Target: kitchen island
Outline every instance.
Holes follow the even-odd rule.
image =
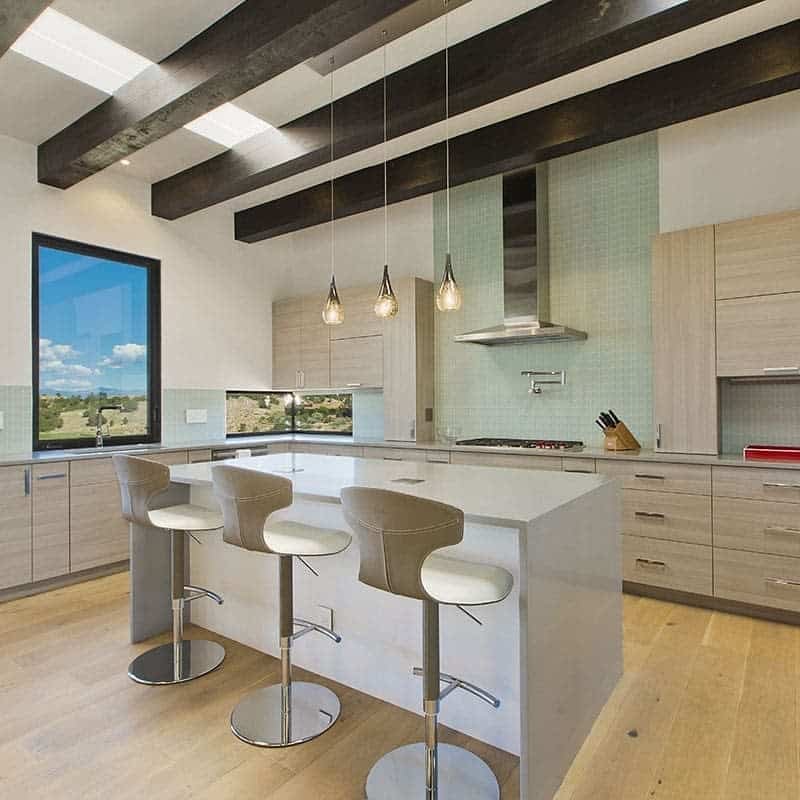
[[[521,756],[521,798],[550,800],[622,672],[620,504],[618,484],[601,476],[297,454],[280,454],[238,460],[238,466],[288,476],[294,485],[294,505],[274,516],[347,529],[340,507],[340,489],[350,485],[389,489],[456,505],[466,513],[464,542],[448,550],[461,558],[500,565],[513,572],[514,593],[501,604],[473,609],[484,625],[479,626],[456,608],[444,607],[442,614],[442,668],[499,695],[503,705],[496,711],[459,692],[443,702],[441,722],[476,738]],[[295,571],[296,616],[327,623],[332,609],[343,644],[335,647],[321,637],[304,637],[294,651],[295,664],[418,713],[421,708],[421,683],[411,673],[421,660],[421,610],[418,602],[376,591],[357,582],[358,554],[355,544],[341,555],[313,560],[318,578],[298,565]],[[277,559],[224,545],[220,534],[210,534],[191,546],[188,582],[214,589],[225,597],[225,604],[192,603],[192,621],[199,625],[270,654],[278,655]],[[132,632],[168,629],[168,605],[153,604],[154,595],[167,594],[167,571],[153,568],[164,559],[163,536],[132,526]],[[171,467],[172,484],[170,502],[187,501],[214,508],[210,463]]]

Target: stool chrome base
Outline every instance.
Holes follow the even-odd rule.
[[[427,800],[499,800],[500,794],[498,783],[494,774],[486,763],[465,749],[445,744],[438,744],[438,792],[435,798],[426,794],[426,747],[422,742],[395,749],[384,756],[372,767],[367,780],[366,795],[368,800],[407,800],[418,797]]]
[[[219,643],[205,640],[184,640],[175,644],[171,643],[162,645],[145,652],[131,662],[128,669],[128,674],[131,679],[139,683],[149,685],[167,685],[181,683],[197,678],[214,670],[222,663],[225,657],[225,650]]]
[[[238,738],[249,744],[265,747],[283,747],[304,743],[321,735],[337,721],[341,708],[337,696],[330,690],[317,684],[302,682],[292,682],[289,689],[290,711],[287,715],[282,712],[283,704],[282,700],[283,688],[281,684],[275,684],[247,695],[236,707],[231,715],[231,730]]]

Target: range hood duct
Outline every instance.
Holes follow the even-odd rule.
[[[587,333],[550,323],[547,185],[547,165],[541,165],[532,170],[503,176],[503,253],[504,324],[454,336],[454,341],[487,345],[515,344],[587,339]]]

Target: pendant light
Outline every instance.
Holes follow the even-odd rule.
[[[334,230],[334,97],[334,58],[331,56],[330,91],[331,98],[330,107],[330,161],[331,165],[330,180],[330,237],[331,259],[331,277],[328,295],[322,313],[323,322],[330,326],[341,325],[344,321],[344,310],[338,294],[335,278],[335,253]]]
[[[384,162],[383,166],[384,186],[384,266],[382,280],[374,306],[374,311],[377,317],[384,319],[390,319],[397,315],[399,308],[398,302],[392,288],[389,275],[388,258],[388,187],[387,164],[387,71],[386,46],[387,32],[385,29],[382,33],[383,39],[383,128],[384,132],[383,149]]]
[[[449,46],[448,15],[447,10],[444,16],[445,32],[445,67],[446,73],[445,82],[446,122],[446,215],[447,245],[444,271],[441,282],[436,295],[436,304],[439,311],[455,311],[461,308],[462,302],[462,293],[455,280],[452,266],[451,251],[451,223],[450,200],[450,146],[449,123]],[[444,0],[445,10],[447,8],[449,0]]]

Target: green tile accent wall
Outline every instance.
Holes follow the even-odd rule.
[[[740,453],[746,444],[767,444],[800,445],[800,383],[732,384],[728,382],[720,382],[720,412],[722,436],[722,451],[727,454]]]
[[[225,391],[221,390],[191,389],[165,389],[163,393],[162,424],[162,442],[167,445],[199,443],[224,439],[226,434],[225,427],[226,412]],[[187,409],[207,409],[207,424],[186,424],[185,413]]]
[[[497,324],[502,320],[502,180],[499,175],[452,190],[452,255],[456,276],[465,294],[461,311],[436,315],[436,428],[451,424],[459,428],[462,436],[488,435],[575,438],[596,446],[603,438],[593,421],[599,410],[613,408],[646,446],[652,446],[652,353],[650,315],[650,237],[658,231],[658,155],[656,135],[650,134],[551,161],[549,167],[551,321],[588,332],[588,341],[492,347],[453,343],[454,334]],[[543,395],[529,396],[527,379],[519,375],[524,369],[567,370],[567,386],[545,387]],[[434,202],[434,242],[437,271],[443,266],[446,243],[445,193],[437,193]]]
[[[19,385],[2,385],[0,389],[0,410],[4,416],[4,426],[0,433],[0,456],[11,456],[29,453],[32,447],[32,387]]]
[[[352,393],[353,408],[353,434],[355,438],[366,440],[381,440],[384,436],[384,404],[382,391],[359,390]]]

